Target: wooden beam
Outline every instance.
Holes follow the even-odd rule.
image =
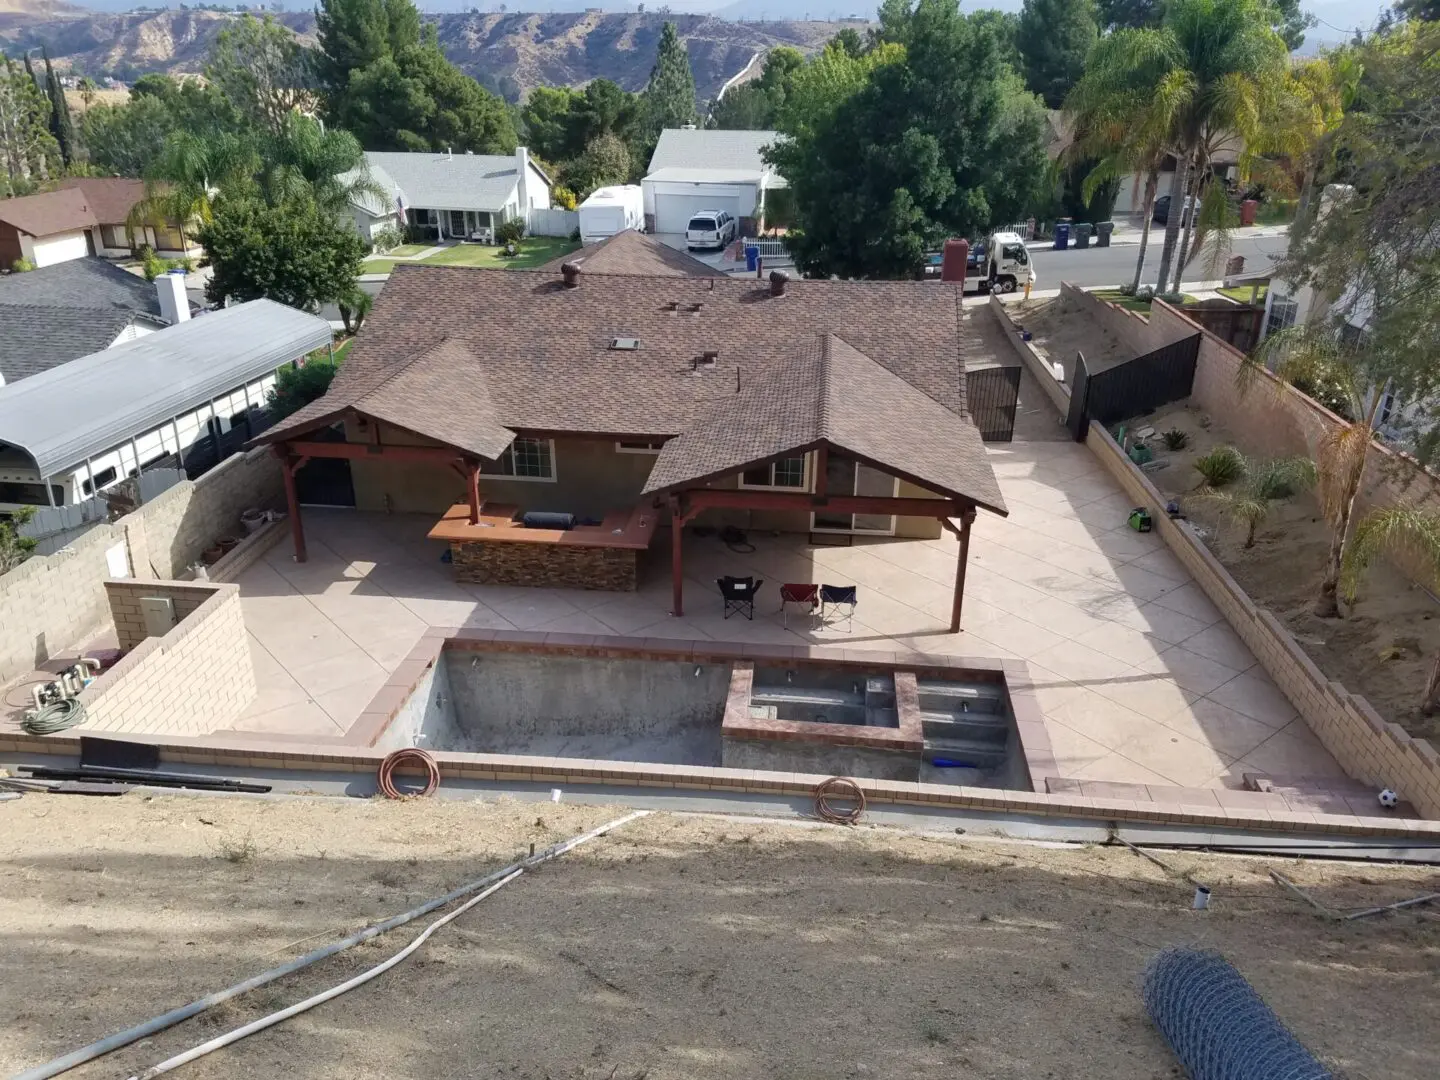
[[[478,461],[465,463],[468,471],[466,482],[470,516],[469,521],[471,525],[479,525],[482,504],[479,489],[480,465]]]
[[[449,447],[407,446],[403,445],[312,441],[295,441],[276,445],[288,446],[291,453],[300,456],[320,458],[364,459],[377,457],[393,461],[426,462],[444,466],[456,460],[459,450]]]
[[[961,522],[959,549],[953,599],[950,633],[960,633],[962,608],[971,529],[977,513],[973,507],[960,514]]]
[[[693,489],[682,493],[688,507],[697,511],[712,508],[766,510],[828,510],[838,513],[887,515],[919,517],[958,517],[973,507],[948,499],[901,498],[861,496],[839,496],[829,497],[804,493],[757,491],[738,489]]]
[[[290,518],[295,562],[302,563],[308,561],[300,507],[297,494],[295,474],[304,462],[285,451],[285,444],[280,444],[274,449],[281,460],[283,480],[287,504],[287,512]]]
[[[683,615],[683,568],[682,555],[684,519],[680,509],[680,498],[672,496],[669,501],[671,518],[672,574],[672,614],[678,617]]]
[[[814,461],[815,474],[814,483],[814,492],[816,496],[823,497],[827,495],[828,480],[827,476],[828,468],[828,444],[822,443],[816,450]]]

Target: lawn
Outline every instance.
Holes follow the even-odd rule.
[[[1251,286],[1246,285],[1227,288],[1222,288],[1218,290],[1221,294],[1242,304],[1251,304]],[[1264,305],[1269,285],[1261,284],[1256,293],[1254,304]]]
[[[515,258],[503,258],[501,247],[476,244],[462,244],[450,246],[423,260],[409,260],[422,265],[456,265],[516,269],[527,269],[539,266],[578,248],[579,244],[566,238],[544,237],[529,237],[522,241],[520,253]],[[376,257],[367,260],[362,268],[363,273],[388,273],[394,268],[394,260],[387,257]],[[390,254],[405,253],[403,248]]]
[[[1096,290],[1092,295],[1100,299],[1117,304],[1125,309],[1148,315],[1151,305],[1150,299],[1133,296],[1123,293],[1117,289]],[[1196,302],[1196,297],[1184,293],[1182,303],[1187,304]]]

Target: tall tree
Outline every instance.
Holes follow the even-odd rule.
[[[612,133],[606,132],[593,139],[582,155],[566,166],[563,175],[566,186],[572,190],[578,198],[583,199],[595,189],[602,186],[625,183],[631,175],[631,161],[629,151],[625,143]]]
[[[385,58],[402,54],[420,45],[422,36],[419,12],[411,0],[323,0],[316,13],[318,45],[315,57],[316,73],[322,84],[332,96],[342,94],[352,75]]]
[[[0,198],[25,194],[60,168],[59,148],[49,130],[50,102],[23,67],[6,57],[0,76],[0,166],[4,167],[0,179]]]
[[[562,161],[571,154],[570,137],[573,111],[580,93],[568,87],[537,86],[530,91],[521,109],[521,116],[526,144],[529,150],[550,162]]]
[[[176,128],[174,115],[160,98],[150,95],[132,96],[132,100],[121,104],[100,103],[88,109],[80,118],[78,130],[93,166],[105,173],[129,177],[143,177],[158,161],[163,152],[166,139]]]
[[[642,96],[647,132],[654,139],[661,130],[695,124],[697,115],[695,82],[685,45],[680,41],[675,23],[667,21],[663,26],[657,49],[656,60]]]
[[[42,56],[44,60],[46,88],[51,107],[50,130],[58,145],[63,163],[67,168],[77,159],[77,147],[72,118],[59,77],[54,71],[47,50],[42,47]]]
[[[1125,28],[1156,28],[1162,24],[1166,7],[1166,0],[1097,0],[1101,30]],[[1289,50],[1294,51],[1303,44],[1306,30],[1316,25],[1316,19],[1301,10],[1301,0],[1268,0],[1266,7],[1270,24],[1280,35]],[[1422,4],[1428,0],[1417,0]]]
[[[267,14],[262,20],[248,14],[223,28],[212,44],[207,58],[206,77],[254,124],[278,132],[288,114],[312,102],[314,95],[314,77],[309,51],[302,47],[294,33]]]
[[[1098,37],[1097,14],[1094,0],[1024,0],[1015,35],[1015,43],[1021,57],[1027,88],[1041,97],[1049,108],[1060,108],[1066,95],[1084,74],[1086,57]]]
[[[918,271],[925,251],[950,235],[974,235],[996,223],[1013,220],[1028,206],[1046,172],[1043,111],[1002,59],[1002,47],[991,26],[960,14],[956,0],[920,0],[912,12],[903,5],[882,7],[883,44],[880,62],[859,66],[840,49],[828,49],[811,68],[823,66],[822,78],[797,78],[794,101],[781,117],[782,140],[767,152],[794,191],[798,227],[789,245],[806,271],[854,277],[911,277]],[[818,102],[813,89],[829,81],[839,94]]]

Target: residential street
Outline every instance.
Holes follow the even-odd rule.
[[[1042,289],[1056,288],[1064,280],[1081,287],[1117,285],[1131,280],[1137,255],[1137,246],[1127,243],[1104,249],[1093,248],[1058,252],[1051,249],[1030,249]],[[1267,268],[1286,251],[1288,237],[1281,235],[1260,238],[1237,238],[1232,245],[1232,254],[1244,255],[1246,273]],[[1161,235],[1157,233],[1153,237],[1147,256],[1147,269],[1142,284],[1152,284],[1159,265]],[[1211,274],[1202,259],[1186,277],[1198,281],[1219,278],[1222,273]]]

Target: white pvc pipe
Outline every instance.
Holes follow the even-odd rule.
[[[450,913],[435,920],[409,944],[389,959],[336,986],[286,1008],[270,1014],[176,1055],[154,1066],[129,1080],[149,1080],[240,1040],[341,995],[387,971],[401,962],[423,944],[433,932],[456,918],[522,874],[524,869],[516,869]]]

